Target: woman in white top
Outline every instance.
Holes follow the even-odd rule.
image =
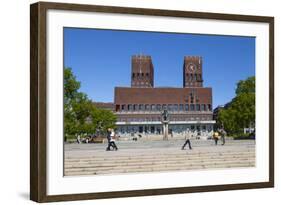
[[[113,129],[111,130],[110,139],[110,143],[113,148],[113,149],[117,151],[118,150],[117,146],[115,142],[115,133]]]

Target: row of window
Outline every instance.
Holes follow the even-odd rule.
[[[118,121],[121,122],[152,122],[159,121],[157,122],[161,121],[161,117],[146,117],[144,118],[119,118]],[[207,120],[212,120],[212,116],[208,117],[170,117],[169,120],[172,121],[183,121],[204,120],[202,121]]]
[[[198,81],[196,80],[201,81],[202,79],[202,78],[201,74],[186,74],[186,79],[190,81]]]
[[[132,73],[132,78],[139,77],[146,77],[144,76],[149,77],[149,73]]]
[[[132,82],[132,85],[149,85],[150,83],[149,82],[145,82],[141,81],[142,82]]]
[[[124,104],[122,105],[116,105],[116,111],[159,111],[166,110],[174,112],[179,111],[211,111],[212,109],[212,108],[211,104],[167,104],[169,105],[163,104],[164,105],[158,104],[151,104],[153,105],[147,104],[130,104],[126,105]]]
[[[200,86],[203,84],[196,82],[187,82],[186,81],[185,86]]]
[[[202,80],[202,75],[200,74],[186,74],[186,79],[190,81],[195,81],[199,80],[198,81]],[[149,77],[150,74],[148,73],[132,73],[132,78],[136,78]]]
[[[162,127],[160,126],[120,126],[122,127],[118,127],[117,132],[122,133],[155,133],[159,134],[163,132]],[[169,132],[181,132],[186,131],[188,130],[193,132],[198,131],[196,132],[204,131],[202,132],[208,131],[209,133],[212,129],[212,126],[205,126],[207,125],[197,126],[193,125],[186,127],[188,126],[174,125],[170,125],[169,128]]]

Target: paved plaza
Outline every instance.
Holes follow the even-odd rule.
[[[65,159],[64,164],[65,172],[65,176],[90,175],[118,174],[127,173],[154,172],[199,170],[206,169],[217,169],[255,167],[255,140],[227,140],[223,147],[219,142],[216,147],[213,140],[191,140],[193,149],[189,150],[187,145],[186,150],[180,150],[185,140],[175,140],[161,141],[116,141],[119,151],[105,151],[108,143],[90,144],[76,144],[78,143],[65,144]]]

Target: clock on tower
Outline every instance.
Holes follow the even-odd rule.
[[[184,60],[183,71],[183,87],[201,87],[203,86],[202,71],[202,57],[196,56],[185,56]]]

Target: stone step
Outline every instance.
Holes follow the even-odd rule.
[[[247,151],[243,150],[236,152],[205,152],[197,153],[199,152],[194,152],[191,150],[184,150],[184,151],[177,152],[179,151],[169,152],[134,152],[112,151],[105,153],[93,153],[95,152],[88,153],[66,154],[64,159],[67,160],[71,160],[76,161],[80,159],[85,159],[102,158],[106,159],[130,157],[132,158],[137,157],[144,157],[142,158],[148,157],[146,158],[154,157],[156,158],[161,157],[166,158],[164,157],[183,156],[215,156],[226,155],[224,156],[233,155],[238,155],[236,156],[243,155],[251,154],[254,155],[256,151]]]
[[[201,154],[189,152],[187,153],[183,151],[180,154],[176,153],[167,153],[163,154],[159,153],[152,153],[152,155],[147,154],[131,155],[112,155],[94,156],[78,158],[70,158],[66,157],[65,160],[67,162],[73,162],[88,161],[95,160],[93,161],[100,160],[104,161],[108,160],[111,161],[115,160],[130,159],[128,160],[139,159],[155,159],[160,160],[168,158],[197,158],[212,157],[214,158],[222,156],[223,157],[238,157],[247,156],[251,157],[255,156],[255,152],[241,152],[237,153],[235,152],[231,152],[219,153],[221,152],[213,153],[207,153],[209,152],[203,153],[199,153]]]
[[[148,145],[142,144],[132,144],[128,143],[126,144],[120,143],[116,143],[117,147],[121,149],[139,148],[143,149],[160,148],[179,147],[180,147],[185,143],[183,142],[175,144],[154,144],[146,144]],[[81,146],[86,146],[81,148],[83,151],[83,148],[91,148],[94,150],[104,150],[107,146],[107,144],[92,145],[90,144],[88,145],[83,145]],[[210,146],[215,147],[216,145],[213,143],[207,143],[209,144],[201,143],[192,143],[191,141],[191,143],[193,147]],[[232,143],[230,144],[226,144],[224,145],[225,147],[234,146],[236,145],[236,143]],[[253,147],[256,145],[250,144],[242,144],[245,146]],[[69,147],[67,148],[71,150],[71,146],[67,146]],[[219,142],[217,146],[220,146],[220,144]]]
[[[236,159],[224,159],[204,160],[190,160],[162,161],[149,161],[135,162],[137,161],[131,162],[133,161],[127,162],[121,162],[93,163],[87,163],[67,164],[65,165],[65,169],[70,170],[70,169],[89,168],[95,168],[112,167],[110,168],[120,167],[120,166],[125,168],[131,166],[140,166],[138,167],[145,166],[155,166],[159,165],[170,166],[177,165],[175,166],[180,166],[184,164],[186,165],[199,164],[215,164],[226,163],[224,164],[233,163],[238,163],[255,162],[255,160],[247,158],[238,158]]]
[[[218,146],[213,145],[215,146],[210,146],[198,147],[192,146],[194,151],[210,150],[210,151],[227,150],[234,150],[232,149],[239,150],[251,150],[255,149],[255,146],[250,146],[246,145],[242,146],[226,146],[216,145]],[[119,151],[125,151],[132,150],[136,151],[140,150],[145,151],[153,150],[153,151],[157,150],[161,151],[172,150],[181,150],[182,146],[181,144],[181,146],[165,147],[166,146],[158,147],[147,147],[143,148],[139,147],[129,147],[128,145],[128,148],[124,149],[122,147],[118,146]],[[106,146],[102,146],[104,147],[85,147],[78,149],[69,149],[69,148],[64,151],[69,152],[75,152],[73,153],[79,152],[88,151],[86,152],[97,151],[106,151]]]
[[[120,141],[116,141],[116,144],[121,148],[125,149],[133,147],[143,148],[147,148],[168,147],[179,147],[183,145],[185,141],[186,140],[173,140],[169,141],[142,141],[132,142],[125,141],[127,142]],[[238,141],[240,142],[233,140],[229,141],[226,141],[226,142],[225,146],[242,145],[256,146],[255,145],[255,141],[247,141],[249,140],[242,141]],[[214,141],[212,140],[206,140],[208,141],[202,140],[191,140],[191,144],[196,147],[197,146],[215,146]],[[105,149],[103,148],[107,146],[107,141],[106,143],[100,144],[80,144],[80,148],[82,149],[91,147],[97,149]],[[67,144],[67,149],[71,149],[72,147],[76,148],[77,144]],[[220,144],[221,142],[217,143]]]
[[[131,158],[133,157],[113,158],[105,158],[107,159],[101,158],[82,159],[76,160],[65,160],[65,165],[72,164],[81,164],[102,163],[107,163],[134,162],[140,162],[155,161],[153,162],[162,161],[166,161],[164,162],[170,161],[195,160],[202,160],[200,161],[212,160],[221,159],[219,160],[238,159],[254,159],[256,155],[252,154],[253,155],[248,154],[246,155],[230,155],[210,156],[204,156],[206,157],[198,156],[178,156],[172,157],[166,156],[166,158],[156,157],[144,157],[146,158],[141,157],[137,157]]]
[[[143,148],[139,147],[131,147],[123,148],[119,146],[118,145],[118,149],[123,151],[132,150],[146,150],[146,151],[151,149],[160,150],[169,150],[173,149],[175,150],[179,150],[182,148],[182,144],[181,146],[167,147],[147,147]],[[74,149],[72,150],[68,148],[68,149],[64,151],[68,152],[72,152],[89,151],[106,151],[107,146],[103,146],[105,147],[88,147],[84,149]],[[230,146],[223,146],[219,145],[215,146],[215,145],[213,146],[209,146],[199,147],[193,146],[191,147],[195,149],[193,150],[199,150],[198,148],[200,148],[200,150],[209,149],[212,150],[220,150],[222,146],[223,147],[227,150],[230,150],[234,147]],[[235,147],[235,149],[255,149],[255,146],[244,146],[242,147]]]
[[[121,169],[117,170],[118,169],[104,170],[97,170],[95,171],[87,170],[71,171],[65,170],[65,176],[89,175],[93,175],[102,174],[102,175],[109,174],[114,174],[131,173],[135,173],[156,172],[161,172],[180,171],[184,171],[206,169],[217,169],[234,168],[243,167],[243,168],[256,166],[255,165],[254,163],[249,163],[241,164],[243,163],[239,163],[235,164],[228,164],[230,165],[223,164],[219,164],[205,165],[201,165],[185,167],[181,167],[177,166],[173,167],[159,167],[149,168],[145,167],[141,168]]]

